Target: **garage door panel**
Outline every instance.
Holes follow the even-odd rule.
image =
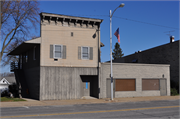
[[[135,91],[136,90],[135,87],[135,79],[116,79],[116,81],[115,86],[116,84],[115,88],[116,86],[115,91]]]
[[[159,83],[159,79],[142,79],[142,90],[160,90],[159,86],[160,84]]]

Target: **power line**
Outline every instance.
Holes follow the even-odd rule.
[[[78,31],[91,32],[97,32],[101,30],[93,29],[89,28],[91,29],[81,30],[71,30],[73,29],[69,30],[40,30],[43,31],[64,31],[64,32],[68,31],[75,32],[73,31]],[[79,28],[84,28],[82,27],[76,27]],[[75,27],[74,26],[74,28],[75,28]]]
[[[162,27],[169,28],[176,29],[180,30],[179,28],[176,28],[162,25],[155,24],[141,21],[131,19],[120,17],[115,16],[113,17],[123,19],[136,22],[145,24],[157,26]]]
[[[77,15],[77,17],[80,16],[78,17],[83,16],[99,16],[103,17],[101,16],[106,17],[110,17],[107,15],[86,15],[74,14],[75,15],[71,15],[69,16],[73,16]]]
[[[170,33],[165,35],[171,36],[170,32],[174,32],[174,30],[172,31],[167,31],[163,33],[165,33],[169,32]]]

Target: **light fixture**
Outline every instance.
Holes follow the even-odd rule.
[[[122,3],[118,6],[120,7],[124,7],[124,5],[126,4]]]

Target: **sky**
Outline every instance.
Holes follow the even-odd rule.
[[[117,0],[115,1],[39,1],[40,7],[41,12],[45,12],[50,13],[67,15],[81,17],[104,19],[100,26],[100,33],[101,41],[105,46],[101,48],[101,62],[110,61],[110,19],[109,14],[110,10],[114,11],[122,2],[126,5],[122,8],[118,8],[113,15],[112,20],[112,47],[114,50],[114,44],[118,41],[114,33],[119,26],[120,38],[120,46],[124,54],[124,56],[132,54],[139,50],[143,51],[157,46],[165,44],[170,42],[169,33],[175,37],[175,41],[179,39],[179,6],[180,4],[178,0],[170,1],[128,1],[130,0],[124,1]],[[40,27],[39,30],[40,32]]]

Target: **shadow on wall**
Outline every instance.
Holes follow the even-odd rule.
[[[170,81],[171,89],[171,95],[178,95],[179,93],[179,82],[180,81],[176,82],[172,80]]]
[[[81,75],[80,78],[81,76],[82,86],[81,88],[82,92],[82,96],[89,96],[97,98],[99,98],[99,93],[98,80],[98,76],[96,75],[91,76],[93,75]]]

